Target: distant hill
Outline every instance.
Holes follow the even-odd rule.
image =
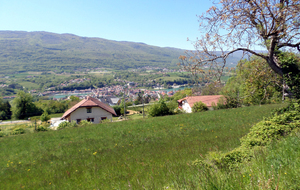
[[[175,67],[178,62],[178,57],[184,54],[185,50],[167,47],[163,48],[140,43],[108,40],[100,38],[96,38],[82,37],[71,34],[60,34],[45,32],[2,31],[0,31],[0,65],[1,67],[0,74],[30,71],[41,71],[58,70],[73,71],[78,69],[103,67],[107,68],[122,69],[134,68],[146,66],[171,67]],[[232,56],[228,62],[236,64],[240,57]]]

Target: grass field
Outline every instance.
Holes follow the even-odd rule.
[[[202,172],[191,166],[191,162],[212,150],[228,151],[240,145],[239,138],[245,135],[251,126],[269,115],[271,110],[283,105],[264,105],[235,109],[211,111],[202,113],[186,114],[154,118],[108,123],[83,127],[71,128],[58,131],[50,131],[0,138],[0,189],[131,189],[166,189],[171,185],[183,188],[193,186],[192,180],[197,172]]]
[[[39,88],[39,85],[35,83],[31,82],[21,82],[19,83],[22,87],[23,86],[28,89],[35,89]]]

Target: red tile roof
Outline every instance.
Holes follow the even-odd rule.
[[[189,96],[182,99],[178,100],[179,103],[183,101],[183,100],[187,100],[187,103],[191,106],[189,107],[193,107],[194,103],[201,101],[202,102],[208,106],[206,107],[211,107],[213,102],[216,106],[218,102],[221,97],[225,97],[222,95],[209,95],[207,96]]]
[[[107,105],[106,104],[101,102],[98,99],[88,96],[86,98],[81,101],[65,112],[61,118],[62,119],[64,119],[73,112],[77,109],[81,107],[99,107],[116,116],[115,110],[111,107]]]

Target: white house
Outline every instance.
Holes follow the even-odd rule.
[[[209,95],[207,96],[189,96],[182,99],[178,100],[178,108],[183,110],[187,113],[192,113],[192,109],[193,105],[197,102],[202,102],[210,109],[212,109],[212,105],[215,104],[216,106],[220,98],[224,98],[224,96],[222,95]]]
[[[86,98],[81,101],[65,112],[61,118],[62,121],[64,119],[70,122],[75,120],[78,124],[81,120],[86,120],[91,122],[94,123],[99,123],[102,121],[100,120],[108,119],[112,119],[112,115],[113,115],[117,116],[113,108],[98,100],[98,99],[87,96]]]

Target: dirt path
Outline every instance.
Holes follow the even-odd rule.
[[[25,120],[17,120],[15,121],[0,121],[0,125],[15,124],[28,123],[31,121]]]
[[[125,110],[130,113],[126,114],[129,115],[138,114],[140,112],[131,110]]]

